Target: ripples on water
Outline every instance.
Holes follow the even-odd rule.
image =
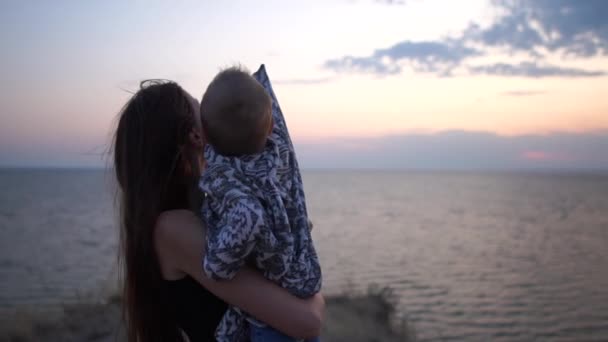
[[[469,340],[515,341],[530,340],[608,340],[608,175],[490,174],[456,173],[346,172],[313,171],[304,173],[310,215],[315,223],[314,236],[324,269],[324,291],[329,294],[347,291],[363,291],[372,284],[390,287],[394,292],[399,314],[412,325],[420,341]],[[102,172],[62,171],[0,171],[0,310],[22,305],[51,305],[72,300],[95,289],[109,278],[115,260],[116,234],[109,177]]]
[[[100,284],[108,284],[111,270],[116,264],[117,232],[113,210],[113,196],[109,174],[99,171],[0,170],[0,310],[17,306],[42,307],[53,306],[60,302],[78,301],[98,290]]]
[[[325,271],[327,288],[338,291],[349,282],[363,288],[373,281],[394,289],[399,301],[400,312],[414,325],[420,340],[508,340],[553,339],[559,336],[579,340],[586,337],[608,338],[608,178],[598,176],[492,175],[457,173],[307,173],[306,179],[311,216],[317,222],[315,236]]]

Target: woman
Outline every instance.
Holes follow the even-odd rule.
[[[121,249],[124,265],[124,310],[129,341],[181,341],[184,332],[192,342],[213,340],[213,333],[226,309],[226,303],[240,308],[286,334],[298,338],[311,338],[319,335],[324,304],[321,294],[306,300],[296,298],[252,269],[243,269],[230,281],[216,282],[206,277],[201,269],[205,237],[201,221],[194,213],[201,207],[202,197],[198,191],[197,182],[204,163],[202,159],[203,142],[198,103],[177,84],[165,81],[147,81],[142,83],[141,89],[130,99],[121,112],[114,143],[114,167],[120,190],[121,216]]]

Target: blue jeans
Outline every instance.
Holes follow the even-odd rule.
[[[250,336],[251,342],[295,342],[299,340],[288,336],[268,326],[261,327],[254,324],[250,324]],[[306,342],[320,342],[320,337],[315,338],[306,340]]]

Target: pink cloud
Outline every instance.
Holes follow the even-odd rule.
[[[565,154],[540,151],[528,150],[530,151],[525,151],[521,153],[521,158],[532,161],[570,161],[574,159]]]

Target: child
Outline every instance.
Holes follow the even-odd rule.
[[[321,286],[321,270],[311,237],[302,182],[294,151],[284,119],[265,71],[263,64],[253,77],[239,68],[231,68],[221,71],[209,85],[201,101],[201,116],[204,132],[208,142],[205,151],[207,167],[200,180],[199,186],[206,194],[202,216],[208,228],[207,246],[203,264],[205,273],[215,279],[231,279],[243,265],[251,263],[263,272],[264,276],[302,298],[310,297],[319,291]],[[248,336],[253,341],[295,341],[235,308],[231,308],[226,313],[216,332],[217,341],[237,341]]]

